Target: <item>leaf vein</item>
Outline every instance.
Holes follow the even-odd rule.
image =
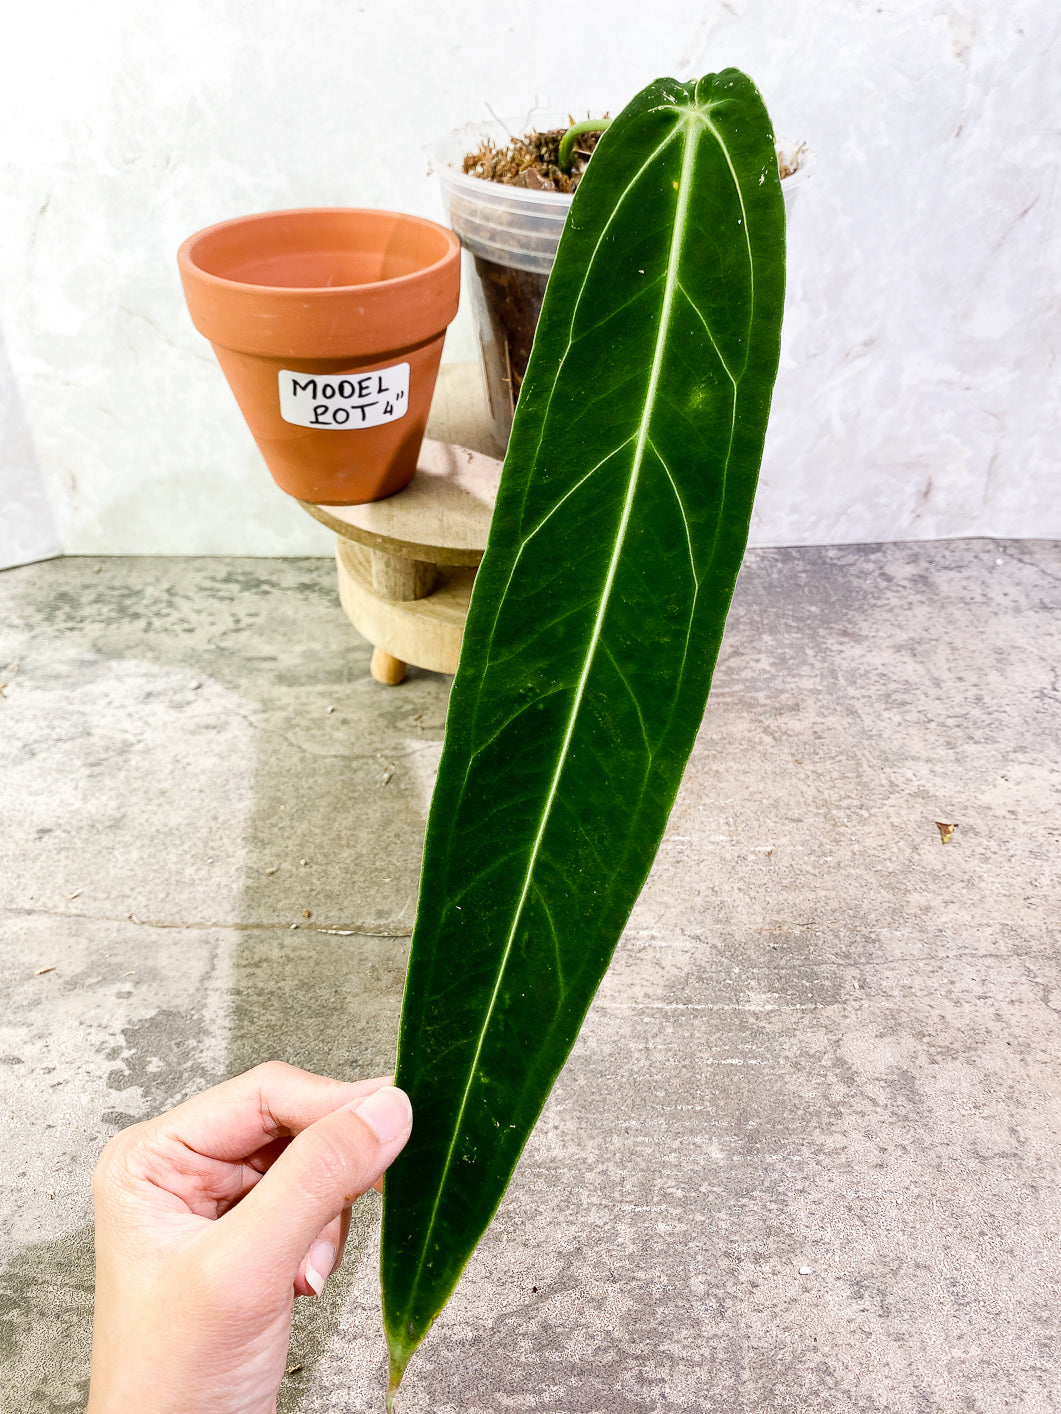
[[[650,758],[654,754],[639,700],[632,687],[624,671],[609,646],[605,643],[604,650],[613,666],[635,709],[643,739]]]
[[[719,145],[729,170],[741,209],[741,222],[743,230],[749,270],[749,292],[747,326],[744,339],[745,365],[750,347],[750,335],[754,322],[755,296],[755,268],[746,208],[743,191],[724,138],[708,115],[712,111],[710,107],[702,120]]]
[[[691,572],[695,588],[699,590],[700,582],[693,550],[691,529],[685,504],[670,468],[655,444],[650,440],[649,445],[664,471],[671,486],[681,516],[685,534]],[[693,610],[689,611],[691,618]]]
[[[534,892],[545,915],[553,940],[556,958],[557,977],[562,995],[566,994],[559,934],[544,891],[536,883]]]
[[[692,297],[679,279],[678,287],[684,297],[701,322],[724,371],[735,388],[738,380],[731,370],[721,350],[706,318]]]

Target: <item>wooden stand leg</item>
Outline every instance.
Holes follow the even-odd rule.
[[[372,590],[382,598],[394,603],[416,601],[429,595],[437,584],[438,572],[434,565],[366,547]],[[386,685],[398,685],[406,676],[407,663],[389,654],[382,646],[376,645],[372,655],[369,671],[375,680]]]
[[[399,659],[393,657],[377,645],[373,650],[370,663],[370,674],[378,682],[385,685],[398,685],[405,679],[407,665]]]
[[[373,548],[366,548],[370,568],[371,584],[374,591],[382,597],[394,602],[405,602],[417,600],[430,594],[437,584],[438,574],[436,565],[399,556]]]

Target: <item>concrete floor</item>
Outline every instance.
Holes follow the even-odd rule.
[[[493,1227],[407,1378],[401,1414],[849,1411],[1040,1411],[1061,1409],[1061,1137],[1059,909],[1061,654],[1061,545],[975,542],[751,552],[739,586],[710,707],[657,863],[582,1035]],[[269,1056],[342,1077],[380,1073],[391,1065],[426,807],[443,728],[449,680],[414,670],[401,688],[382,688],[368,678],[368,649],[341,616],[329,561],[65,560],[0,574],[0,1155],[0,1320],[5,1414],[83,1408],[92,1283],[89,1176],[98,1148],[118,1128]],[[381,1411],[385,1351],[378,1312],[377,1198],[362,1200],[345,1269],[320,1303],[302,1302],[281,1411]],[[945,846],[936,821],[958,825]]]

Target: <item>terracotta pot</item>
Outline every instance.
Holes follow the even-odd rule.
[[[184,291],[195,327],[208,338],[275,481],[288,494],[316,504],[353,504],[381,499],[403,488],[414,475],[440,361],[446,328],[457,313],[461,248],[451,231],[422,218],[381,211],[322,208],[265,213],[232,220],[205,229],[183,242],[178,255]]]

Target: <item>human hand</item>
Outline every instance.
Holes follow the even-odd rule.
[[[87,1414],[178,1414],[194,1409],[216,1414],[271,1414],[285,1365],[294,1295],[318,1294],[342,1255],[352,1202],[377,1182],[410,1136],[412,1117],[408,1098],[384,1079],[342,1084],[275,1061],[219,1085],[160,1116],[122,1131],[103,1149],[93,1180],[96,1215],[96,1288],[91,1383]]]

